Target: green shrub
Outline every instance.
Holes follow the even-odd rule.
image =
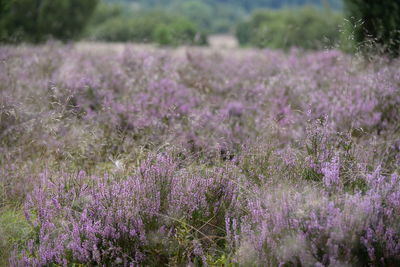
[[[50,38],[54,38],[62,40],[68,40],[77,38],[81,33],[98,3],[98,0],[87,0],[83,1],[79,0],[2,0],[0,4],[0,41],[15,42],[22,41],[35,42],[41,42]]]
[[[376,44],[382,46],[384,52],[387,52],[393,55],[399,55],[400,47],[400,1],[386,1],[364,0],[344,0],[345,6],[346,14],[353,30],[354,38],[355,43],[362,47],[369,47],[367,45],[371,41]]]
[[[253,14],[249,21],[238,24],[236,31],[236,35],[241,45],[249,45],[263,48],[264,47],[279,49],[288,49],[292,47],[301,47],[307,49],[316,49],[335,45],[340,39],[340,35],[339,26],[342,22],[342,15],[329,11],[323,11],[310,7],[295,9],[269,10],[259,11]]]
[[[154,39],[158,44],[163,45],[171,45],[173,42],[173,35],[172,31],[170,27],[164,24],[159,24],[155,30],[154,35]]]
[[[153,11],[144,14],[130,17],[122,14],[111,18],[100,24],[92,28],[88,34],[90,39],[95,40],[121,42],[132,41],[130,42],[150,43],[154,42],[163,45],[170,45],[193,44],[202,45],[206,44],[206,40],[198,28],[191,22],[184,18],[180,17],[171,16],[165,13],[157,11]]]

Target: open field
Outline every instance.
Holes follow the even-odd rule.
[[[0,46],[0,265],[23,266],[400,266],[400,61],[376,57],[368,61],[333,50],[304,53],[296,50],[286,53],[268,50],[243,50],[232,48],[223,51],[204,48],[161,49],[129,45],[79,44],[64,45],[51,43],[41,46]]]

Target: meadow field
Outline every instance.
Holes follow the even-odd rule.
[[[309,52],[293,49],[286,53],[265,49],[237,49],[233,45],[222,51],[210,48],[165,49],[124,44],[117,45],[63,44],[53,42],[42,45],[0,45],[0,266],[311,266],[400,266],[400,60],[378,56],[367,59],[334,50]]]

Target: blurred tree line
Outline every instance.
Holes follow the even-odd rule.
[[[329,7],[333,9],[341,9],[342,0],[105,0],[109,3],[127,3],[142,9],[149,8],[155,8],[162,9],[171,14],[181,15],[186,17],[198,26],[203,31],[210,34],[219,33],[233,33],[236,24],[244,18],[255,9],[264,8],[278,9],[285,7],[291,7],[302,6],[306,4]]]
[[[287,49],[294,46],[309,49],[316,49],[336,47],[348,52],[363,52],[364,54],[382,52],[397,57],[400,53],[400,1],[396,0],[381,1],[369,0],[344,0],[343,12],[338,12],[328,8],[319,9],[314,6],[306,6],[298,8],[285,8],[277,10],[269,9],[256,11],[246,20],[238,24],[236,28],[236,35],[241,45]]]
[[[286,5],[297,6],[311,0],[261,1],[254,0],[248,1],[216,0],[218,1],[203,0],[107,0],[106,3],[100,4],[88,29],[88,36],[93,40],[154,42],[173,45],[186,44],[206,44],[206,34],[223,33],[229,33],[234,34],[237,24],[248,16],[248,9],[261,6],[280,7]],[[316,25],[322,21],[315,20],[323,17],[317,12],[293,9],[294,13],[275,10],[270,12],[273,18],[280,19],[280,15],[286,15],[287,21],[280,20],[281,26],[274,29],[281,34],[279,38],[283,39],[286,24],[292,22],[294,18],[296,24],[302,20],[305,27],[303,32],[310,30],[313,40],[304,42],[300,44],[311,43],[315,39],[323,35],[322,31],[334,23],[329,20],[325,20],[323,25]],[[274,40],[274,44],[268,45],[268,39],[264,38],[265,26],[262,30],[253,30],[255,25],[249,23],[251,31],[243,32],[248,28],[239,26],[243,34],[237,37],[242,41],[244,35],[252,35],[257,32],[257,37],[252,36],[251,40],[241,43],[260,47],[269,46],[280,49],[283,42]],[[322,1],[318,0],[313,0],[312,3],[321,6],[323,2],[327,8],[331,5],[338,7],[339,0]],[[299,45],[294,35],[285,45]],[[337,30],[337,26],[333,26],[329,38],[335,40],[336,36],[331,38]],[[308,19],[316,22],[309,28]],[[339,18],[340,16],[336,14],[328,18]],[[315,48],[311,44],[307,44],[307,48]]]
[[[380,46],[381,50],[395,55],[399,55],[400,39],[400,1],[349,0],[325,0],[0,0],[0,42],[30,42],[37,43],[52,38],[65,41],[83,38],[91,40],[110,41],[156,42],[162,45],[202,45],[207,43],[207,34],[220,33],[235,33],[240,43],[246,46],[266,47],[284,49],[288,49],[293,46],[314,49],[337,46],[348,51],[360,50],[369,45]]]
[[[86,37],[91,40],[122,42],[127,41],[145,43],[157,43],[161,45],[177,46],[178,45],[205,45],[207,42],[207,37],[205,33],[201,31],[197,25],[184,16],[176,15],[171,14],[161,9],[152,9],[136,10],[124,5],[112,5],[103,3],[98,6],[86,30]]]
[[[244,9],[241,6],[231,5],[227,3],[218,3],[218,1],[192,0],[181,0],[165,1],[153,0],[145,1],[137,0],[139,1],[121,0],[105,0],[105,3],[108,3],[112,5],[118,5],[126,7],[131,10],[146,12],[146,10],[160,10],[172,16],[185,17],[197,26],[203,32],[208,34],[233,32],[236,23],[245,17],[246,13]]]
[[[66,41],[82,38],[94,40],[110,41],[156,42],[163,45],[177,45],[188,44],[204,45],[207,41],[206,35],[200,31],[199,26],[185,17],[154,9],[136,11],[124,5],[108,5],[96,0],[0,0],[0,41],[12,43],[24,42],[39,43],[51,39]]]

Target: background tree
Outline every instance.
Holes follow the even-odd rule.
[[[2,41],[20,41],[39,42],[44,41],[49,38],[55,38],[63,41],[77,38],[90,18],[98,2],[98,0],[5,0],[1,0],[0,9],[0,37]]]
[[[207,42],[205,34],[200,29],[197,25],[185,17],[171,14],[160,10],[151,9],[138,12],[131,11],[126,13],[112,5],[99,6],[99,7],[93,16],[85,38],[96,41],[127,42],[148,43],[157,43],[161,45],[173,46],[184,45],[205,45]]]
[[[310,6],[305,7],[275,10],[261,10],[254,13],[249,20],[239,24],[236,30],[236,35],[241,45],[247,45],[259,47],[267,47],[277,49],[289,49],[292,47],[300,47],[306,49],[319,49],[333,46],[338,43],[340,36],[339,26],[342,22],[342,16],[338,13],[328,10],[318,10]]]
[[[400,45],[400,1],[390,0],[385,1],[367,0],[344,0],[346,14],[353,28],[354,39],[361,47],[365,47],[365,44],[371,41],[381,46],[385,52],[389,52],[393,55],[399,55]]]

